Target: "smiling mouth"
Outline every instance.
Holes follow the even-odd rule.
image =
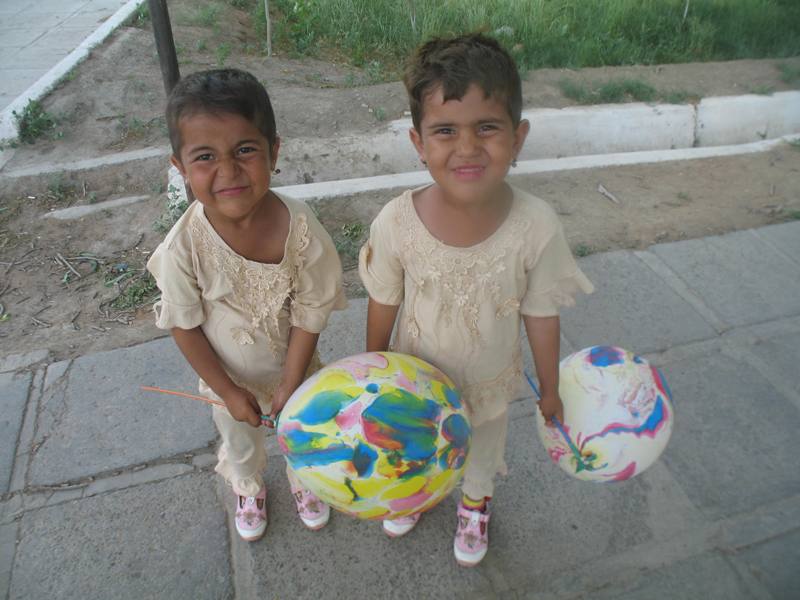
[[[485,170],[485,168],[481,166],[477,165],[468,165],[466,166],[458,167],[453,170],[457,178],[468,180],[477,179],[481,177]]]
[[[247,189],[247,186],[240,186],[234,187],[224,188],[216,191],[215,194],[223,196],[233,196],[241,194],[245,190]]]

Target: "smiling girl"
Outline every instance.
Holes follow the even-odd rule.
[[[309,372],[319,367],[315,345],[332,309],[346,305],[341,287],[341,266],[333,242],[306,205],[279,196],[269,188],[280,145],[270,100],[264,87],[249,73],[229,69],[193,73],[179,82],[169,97],[166,113],[173,153],[172,160],[196,198],[153,254],[147,265],[163,294],[155,307],[157,327],[170,330],[182,353],[199,376],[200,394],[225,403],[225,408],[213,407],[213,418],[222,438],[216,469],[232,487],[236,496],[236,530],[245,541],[258,540],[267,526],[266,490],[261,474],[267,465],[262,414],[276,415]],[[299,515],[308,528],[317,529],[328,523],[329,509],[288,474]]]
[[[576,265],[555,212],[545,202],[509,185],[504,179],[522,149],[530,124],[521,118],[521,84],[514,61],[495,41],[479,34],[452,39],[435,39],[423,45],[413,57],[405,76],[414,127],[409,136],[435,183],[405,193],[387,204],[373,222],[369,239],[360,254],[360,275],[369,294],[367,351],[387,350],[397,320],[393,349],[427,359],[448,374],[459,385],[474,430],[458,508],[454,550],[458,563],[469,567],[481,562],[488,548],[489,499],[493,496],[495,475],[506,471],[504,459],[509,403],[519,397],[521,379],[520,320],[524,323],[535,360],[542,396],[539,408],[548,421],[563,414],[558,392],[559,306],[569,304],[577,291],[591,292],[593,287]],[[405,535],[417,524],[419,514],[383,523],[387,535]]]

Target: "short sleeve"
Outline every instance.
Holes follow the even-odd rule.
[[[298,231],[293,233],[297,244],[298,266],[297,278],[291,304],[290,324],[311,333],[319,333],[326,327],[329,316],[333,310],[346,308],[347,301],[342,288],[342,269],[339,257],[331,238],[312,214],[303,213],[299,218]]]
[[[404,269],[394,248],[392,237],[393,233],[387,205],[376,218],[371,225],[369,238],[359,252],[359,275],[369,295],[374,301],[385,305],[396,306],[402,303],[404,292]]]
[[[581,292],[590,294],[595,288],[579,268],[573,257],[560,223],[553,234],[535,258],[532,264],[527,266],[527,291],[521,303],[520,312],[524,315],[536,317],[558,316],[560,306],[571,306],[575,304],[574,297]]]
[[[171,329],[176,327],[182,329],[192,329],[202,324],[205,320],[200,291],[192,264],[191,256],[188,250],[182,250],[177,244],[164,241],[153,253],[147,263],[147,268],[154,277],[161,292],[161,299],[153,305],[156,318],[156,326],[162,329]]]

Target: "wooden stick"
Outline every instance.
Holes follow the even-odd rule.
[[[219,401],[204,397],[176,391],[168,390],[156,387],[148,386],[139,386],[144,391],[149,391],[163,393],[187,398],[202,401],[214,405],[225,407],[224,402]]]

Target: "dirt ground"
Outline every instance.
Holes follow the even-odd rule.
[[[153,226],[165,209],[166,165],[150,162],[144,168],[116,167],[90,177],[77,172],[21,179],[4,177],[4,173],[27,166],[67,162],[167,144],[161,113],[165,95],[150,30],[122,27],[44,101],[45,109],[59,116],[60,139],[46,139],[18,148],[0,176],[0,356],[48,347],[57,359],[135,344],[164,334],[153,326],[150,305],[156,293],[144,276],[144,263],[164,234]],[[544,198],[559,211],[576,255],[622,248],[644,248],[654,243],[703,236],[800,218],[800,149],[787,144],[767,153],[728,158],[553,173],[514,178],[512,182]],[[387,121],[404,116],[406,99],[400,82],[370,84],[375,75],[340,63],[278,56],[268,59],[246,49],[256,43],[246,14],[231,9],[235,24],[234,43],[224,64],[250,69],[268,84],[283,138],[328,138],[333,145],[341,134],[385,131]],[[696,96],[722,95],[788,89],[775,65],[780,62],[800,67],[798,59],[594,69],[572,71],[545,69],[528,73],[524,88],[525,107],[562,107],[572,103],[560,93],[560,79],[595,82],[624,77],[643,79],[662,92],[683,91]],[[363,293],[353,266],[355,252],[370,221],[390,195],[346,198],[314,205],[322,221],[334,237],[345,264],[348,293],[352,298]],[[182,72],[217,66],[220,56],[220,33],[197,24],[192,1],[178,0],[170,3]],[[41,218],[51,210],[136,194],[148,196],[135,204],[68,221]],[[596,192],[600,183],[620,200],[618,205]],[[352,176],[344,165],[340,178]]]

